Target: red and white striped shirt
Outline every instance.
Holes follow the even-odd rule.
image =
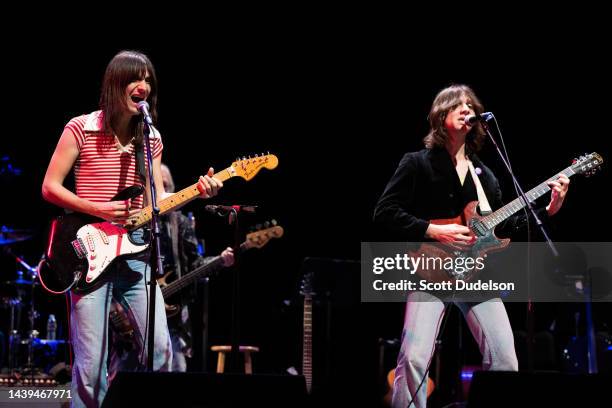
[[[128,187],[137,184],[142,184],[137,173],[134,145],[131,143],[124,147],[120,145],[114,135],[103,133],[103,111],[97,111],[90,114],[76,117],[69,121],[66,126],[74,134],[80,153],[76,161],[74,168],[76,191],[78,196],[94,202],[104,202],[108,201],[119,192]],[[150,137],[153,157],[156,158],[161,155],[163,148],[161,136],[157,130],[153,128]],[[141,195],[132,201],[131,206],[135,209],[143,208],[143,196]],[[148,173],[148,164],[145,155],[145,168]]]

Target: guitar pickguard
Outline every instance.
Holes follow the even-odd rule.
[[[82,244],[81,251],[84,251],[84,255],[87,265],[87,270],[85,278],[85,283],[89,284],[98,278],[102,273],[114,260],[120,256],[138,253],[148,249],[148,243],[144,239],[144,233],[143,229],[128,231],[119,225],[108,222],[102,222],[85,225],[79,229],[76,235],[77,240]]]

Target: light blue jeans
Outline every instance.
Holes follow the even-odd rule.
[[[107,272],[107,282],[96,290],[85,294],[71,293],[71,337],[75,356],[72,377],[72,407],[100,407],[107,392],[109,382],[107,365],[109,336],[108,337],[110,304],[113,297],[121,302],[136,323],[138,334],[146,346],[148,300],[148,286],[145,287],[145,271],[147,283],[150,279],[151,269],[142,259],[118,260]],[[157,293],[155,315],[155,341],[153,370],[158,371],[169,371],[172,363],[172,352],[163,299],[160,289],[156,286]],[[140,371],[146,368],[146,349],[118,362],[117,370]]]
[[[436,340],[444,312],[444,303],[433,295],[422,292],[413,292],[408,297],[400,352],[398,358],[393,391],[392,408],[407,408],[413,395],[414,399],[409,407],[425,408],[427,399],[427,380],[424,381],[418,393],[414,395],[423,377],[433,354]],[[483,370],[504,371],[518,371],[518,362],[515,351],[513,334],[506,310],[500,298],[476,304],[456,303],[462,312],[483,356]]]

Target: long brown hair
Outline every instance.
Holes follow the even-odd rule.
[[[448,87],[440,91],[435,98],[428,116],[430,126],[430,130],[428,134],[423,140],[427,149],[435,147],[445,147],[448,137],[444,124],[448,113],[462,103],[461,99],[464,95],[472,105],[476,115],[481,114],[484,110],[480,101],[471,88],[466,85],[456,84]],[[473,127],[466,137],[466,153],[470,153],[479,151],[485,139],[485,132],[481,125],[478,121]]]
[[[154,67],[148,57],[143,53],[136,51],[124,50],[115,55],[109,63],[106,69],[103,80],[100,99],[100,108],[104,113],[104,131],[111,134],[114,130],[120,115],[125,108],[125,90],[127,85],[134,81],[144,79],[147,71],[150,77],[151,90],[148,97],[149,109],[153,121],[157,121],[157,81]],[[134,144],[141,144],[143,136],[142,125],[140,116],[133,116],[130,121],[128,129],[129,133],[134,139]]]

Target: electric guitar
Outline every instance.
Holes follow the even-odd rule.
[[[304,276],[300,293],[304,296],[303,315],[303,344],[302,375],[305,377],[307,392],[310,395],[312,387],[312,299],[313,295],[312,282],[313,272],[307,272]]]
[[[180,278],[175,280],[170,283],[166,283],[166,279],[173,272],[169,272],[158,280],[164,299],[167,300],[173,295],[202,278],[213,274],[223,268],[223,258],[219,255],[209,260],[207,263],[184,275]],[[247,234],[246,239],[240,246],[236,256],[251,248],[261,248],[274,238],[279,238],[283,236],[284,232],[283,227],[276,225],[276,220],[272,220],[271,223],[264,223],[265,228],[251,233]],[[166,309],[167,317],[172,317],[180,310],[180,306],[166,304]]]
[[[102,284],[104,273],[108,266],[121,257],[142,252],[149,248],[148,231],[144,228],[152,219],[152,205],[143,208],[136,216],[130,217],[124,225],[103,220],[86,214],[74,213],[61,216],[52,221],[45,258],[38,265],[38,275],[43,287],[51,293],[60,294],[72,289],[76,292],[84,292],[92,290]],[[238,160],[229,167],[213,175],[223,182],[234,177],[240,177],[247,181],[251,180],[262,168],[271,169],[277,168],[278,160],[275,155],[267,154]],[[174,210],[201,195],[196,183],[158,202],[161,214]],[[143,186],[132,186],[117,194],[111,201],[131,199],[143,192]]]
[[[165,302],[172,296],[200,279],[214,274],[223,268],[223,258],[219,255],[214,257],[205,264],[184,275],[180,278],[170,283],[165,282],[170,272],[157,280],[161,290]],[[111,305],[109,316],[112,330],[114,334],[118,336],[118,340],[125,344],[130,344],[136,347],[142,346],[142,341],[139,336],[135,335],[134,327],[129,317],[127,312],[119,302],[113,299]],[[238,255],[251,248],[261,248],[265,245],[272,239],[282,237],[284,233],[283,227],[278,226],[273,219],[272,222],[263,224],[266,228],[247,234],[246,239],[239,247]],[[180,312],[180,305],[169,305],[165,303],[166,308],[167,318],[170,318]]]
[[[466,248],[459,248],[455,246],[438,243],[423,243],[417,251],[409,251],[414,258],[424,254],[429,257],[443,259],[452,258],[470,258],[474,259],[485,256],[488,252],[501,251],[509,245],[510,239],[498,239],[494,232],[495,227],[526,206],[524,199],[519,197],[490,214],[482,216],[477,213],[478,200],[468,203],[460,215],[450,219],[436,219],[429,221],[433,224],[459,224],[468,226],[474,238],[473,244]],[[603,158],[595,152],[573,160],[573,164],[524,194],[531,203],[551,190],[547,182],[557,180],[561,174],[571,177],[578,174],[589,176],[598,170],[603,162]],[[462,268],[460,272],[452,269],[448,270],[441,268],[425,268],[419,267],[416,271],[421,277],[433,282],[439,282],[457,279],[467,281],[474,278],[477,272],[477,268]]]

